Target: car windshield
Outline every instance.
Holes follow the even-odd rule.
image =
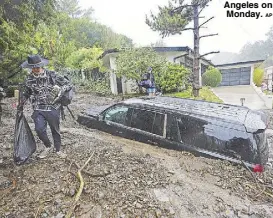
[[[126,123],[127,113],[129,108],[124,106],[116,106],[112,108],[111,108],[107,111],[106,111],[104,119],[106,120],[104,121],[109,121],[118,123],[123,124],[125,125]]]

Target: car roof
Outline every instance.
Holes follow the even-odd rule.
[[[233,122],[238,123],[238,122],[244,124],[247,115],[250,109],[246,107],[242,106],[233,105],[220,103],[209,102],[200,100],[189,99],[173,97],[160,96],[150,97],[141,97],[128,99],[122,102],[126,104],[137,105],[155,107],[161,109],[173,110],[179,113],[179,112],[195,114],[200,115],[213,117],[226,120]]]

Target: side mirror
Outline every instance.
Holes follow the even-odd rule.
[[[103,121],[103,116],[101,115],[99,115],[98,118],[99,121]]]

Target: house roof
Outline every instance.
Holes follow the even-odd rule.
[[[187,52],[193,52],[193,51],[190,47],[186,46],[181,46],[183,47],[151,47],[155,50],[153,51],[160,52],[172,52],[179,51],[184,52],[182,51]],[[100,59],[107,55],[108,54],[116,53],[122,50],[126,50],[131,48],[121,48],[120,50],[116,48],[114,49],[109,49],[103,52],[103,54],[97,59]],[[214,64],[210,61],[204,58],[200,58],[203,60],[214,66]],[[151,48],[149,47],[141,47],[144,48]]]
[[[249,64],[253,64],[263,62],[266,60],[252,60],[254,61],[250,61],[238,62],[228,63],[219,65],[215,65],[215,67],[222,67],[229,66],[240,65]]]

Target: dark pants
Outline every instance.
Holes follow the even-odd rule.
[[[52,134],[54,142],[54,146],[57,152],[58,151],[60,150],[61,143],[60,128],[60,110],[57,110],[53,109],[50,111],[41,111],[35,110],[32,116],[33,119],[35,124],[35,131],[36,131],[39,138],[44,144],[47,147],[51,147],[51,143],[48,137],[47,132],[47,123],[49,124]]]

